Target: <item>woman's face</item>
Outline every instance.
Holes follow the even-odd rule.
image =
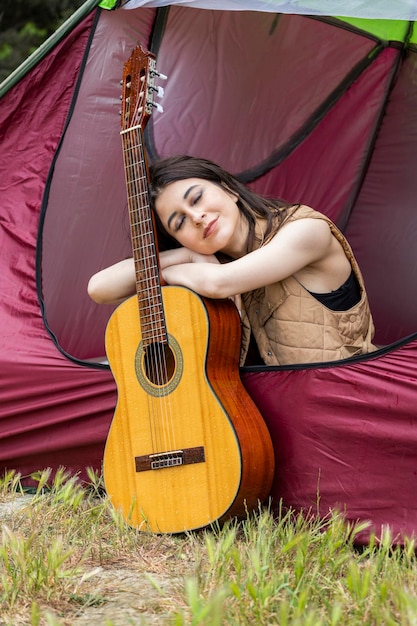
[[[171,183],[165,187],[156,199],[155,208],[165,230],[183,246],[191,249],[202,254],[213,254],[220,251],[230,254],[239,246],[244,245],[247,235],[247,226],[245,230],[245,221],[237,206],[238,197],[221,186],[200,178],[189,178]]]

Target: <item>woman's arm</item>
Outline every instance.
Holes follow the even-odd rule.
[[[90,297],[99,304],[108,303],[116,304],[135,294],[136,290],[136,281],[133,257],[121,261],[98,272],[91,277],[88,284],[87,291]],[[208,256],[199,254],[185,248],[178,248],[166,251],[160,253],[160,265],[162,269],[173,265],[177,266],[186,263],[214,263],[218,264],[216,257],[212,255]]]
[[[229,263],[219,264],[217,257],[198,254],[186,248],[179,248],[160,253],[161,272],[166,283],[188,287],[203,296],[214,298],[228,298],[282,280],[287,277],[296,274],[303,284],[312,291],[323,292],[338,288],[347,278],[346,271],[351,269],[340,245],[332,235],[328,224],[323,220],[308,218],[284,225],[269,243],[263,247]],[[135,275],[133,259],[127,259],[97,273],[89,280],[88,293],[97,303],[116,303],[135,293]]]
[[[87,291],[90,297],[96,302],[100,304],[107,303],[118,303],[135,293],[136,285],[135,272],[133,258],[129,258],[121,261],[98,272],[91,277],[87,287]]]
[[[229,263],[220,265],[187,263],[179,265],[171,265],[163,269],[162,273],[165,281],[169,284],[178,284],[189,288],[204,296],[212,298],[226,298],[277,282],[300,272],[311,284],[309,288],[313,287],[318,291],[326,291],[338,288],[346,278],[346,265],[347,260],[340,246],[333,236],[327,223],[323,220],[307,218],[302,220],[288,224],[281,228],[271,241],[263,247]],[[337,272],[333,272],[333,266],[337,266]]]

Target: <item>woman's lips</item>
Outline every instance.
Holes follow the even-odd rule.
[[[216,227],[218,219],[219,218],[216,218],[210,222],[206,227],[203,232],[203,237],[204,239],[210,236],[213,232]]]

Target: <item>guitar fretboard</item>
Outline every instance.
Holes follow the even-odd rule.
[[[121,132],[126,181],[128,205],[133,255],[135,267],[136,285],[142,339],[145,347],[155,342],[167,342],[166,322],[163,305],[157,253],[149,196],[147,172],[144,152],[142,130],[139,125]]]

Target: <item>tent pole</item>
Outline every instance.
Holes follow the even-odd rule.
[[[0,84],[0,98],[4,95],[24,76],[47,55],[47,53],[65,37],[67,33],[71,31],[75,26],[99,4],[101,0],[87,0],[46,40],[19,66]]]

